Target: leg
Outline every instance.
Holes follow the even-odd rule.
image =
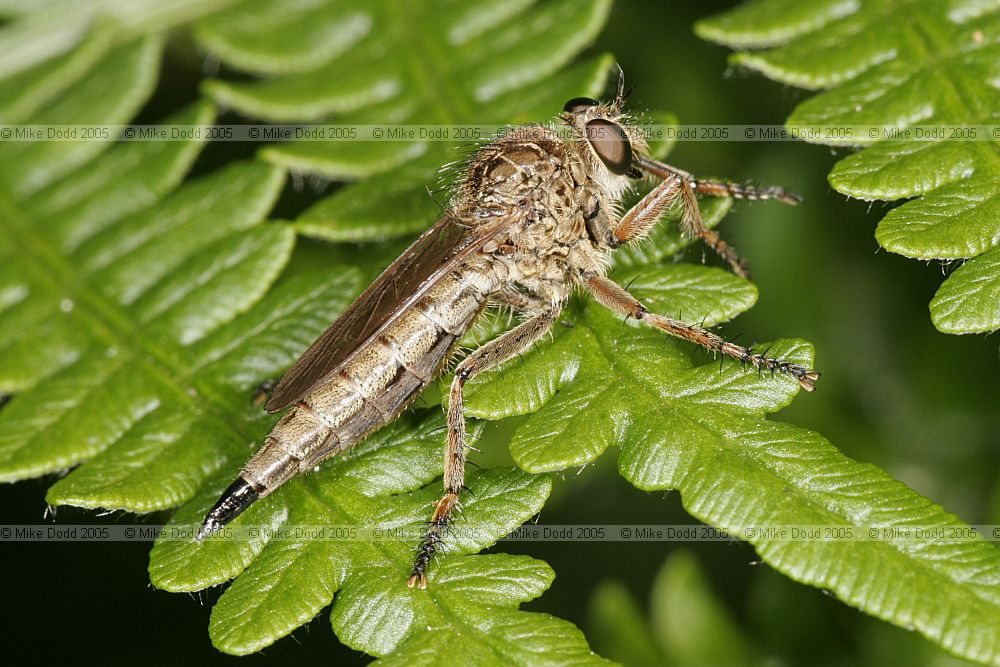
[[[744,185],[709,179],[697,179],[690,173],[649,158],[639,158],[637,162],[641,168],[661,178],[666,178],[670,175],[675,175],[690,182],[694,191],[698,194],[713,197],[720,197],[731,196],[737,199],[755,200],[777,200],[789,205],[796,205],[802,202],[801,196],[777,186],[759,187],[751,185]]]
[[[731,343],[704,329],[649,312],[641,303],[621,286],[607,278],[597,276],[588,280],[587,287],[599,303],[620,314],[646,322],[668,334],[697,344],[711,351],[721,353],[744,363],[748,363],[758,370],[787,373],[796,378],[804,390],[813,391],[814,383],[820,376],[819,372],[785,361],[766,357],[752,352],[747,348]]]
[[[612,233],[611,245],[616,246],[627,242],[644,238],[657,223],[665,211],[679,200],[682,205],[681,228],[687,233],[699,237],[729,264],[734,273],[743,277],[748,277],[748,270],[745,264],[735,251],[713,230],[706,227],[701,217],[694,191],[690,180],[678,173],[662,169],[655,171],[647,168],[647,160],[639,159],[636,163],[664,180],[637,204],[623,215],[617,227]]]
[[[735,274],[744,278],[749,278],[749,267],[732,246],[725,241],[718,232],[707,227],[702,219],[692,183],[685,179],[681,180],[682,203],[682,211],[681,226],[684,231],[699,238],[718,255],[729,264],[730,268]]]
[[[691,182],[697,194],[713,197],[721,197],[730,196],[737,199],[743,199],[752,201],[771,200],[776,200],[789,205],[796,205],[802,202],[802,197],[796,193],[788,191],[778,186],[759,187],[752,184],[741,184],[709,179],[696,179]]]
[[[513,290],[503,290],[491,297],[493,302],[504,307],[508,307],[513,312],[539,312],[545,309],[547,305],[540,297],[522,292]]]
[[[776,199],[789,204],[798,204],[802,198],[777,187],[759,188],[725,183],[721,181],[695,179],[690,173],[648,158],[637,158],[636,163],[639,167],[664,180],[660,187],[667,183],[673,183],[670,188],[676,190],[673,200],[679,198],[682,203],[681,227],[685,232],[698,237],[729,264],[734,273],[743,277],[749,277],[748,266],[735,250],[716,231],[706,227],[701,217],[695,194],[718,197],[725,196],[755,200]],[[646,198],[633,209],[641,209]],[[618,227],[624,234],[631,230]],[[620,242],[626,242],[629,238],[622,238]],[[646,228],[647,232],[655,221]],[[644,215],[641,210],[636,215]],[[623,219],[629,217],[630,210]],[[656,216],[662,215],[662,209]]]
[[[277,384],[277,380],[273,379],[268,379],[261,382],[254,390],[251,401],[255,407],[260,407],[264,405],[269,398],[271,393]]]
[[[618,224],[612,231],[609,243],[613,248],[629,242],[644,239],[659,221],[663,214],[675,204],[682,195],[682,180],[678,175],[668,173],[663,176],[663,180],[622,216]]]
[[[524,322],[478,349],[458,365],[451,387],[447,418],[448,433],[443,478],[445,493],[437,504],[406,585],[426,588],[427,582],[426,574],[430,561],[436,552],[454,511],[459,505],[459,495],[464,485],[465,451],[465,423],[462,391],[466,382],[475,375],[504,363],[528,348],[549,330],[558,317],[558,311],[553,309]]]

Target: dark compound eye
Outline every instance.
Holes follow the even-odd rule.
[[[563,112],[568,113],[577,113],[587,108],[595,106],[599,103],[591,98],[581,97],[570,99],[564,106]]]
[[[611,172],[618,175],[627,174],[631,168],[633,155],[630,141],[623,128],[610,120],[602,119],[594,119],[586,124],[587,138],[597,155]]]

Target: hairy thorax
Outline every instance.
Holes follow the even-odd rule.
[[[484,246],[482,254],[471,263],[476,270],[488,270],[493,273],[497,300],[529,313],[565,302],[583,274],[604,274],[610,250],[595,229],[607,229],[609,212],[614,210],[616,196],[590,179],[576,143],[563,140],[545,127],[529,126],[484,148],[469,165],[458,208],[460,216],[472,224],[489,224],[499,217],[510,222],[503,231]]]

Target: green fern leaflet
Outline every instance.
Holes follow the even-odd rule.
[[[602,663],[580,631],[567,621],[519,608],[544,593],[555,577],[549,565],[526,556],[481,552],[544,508],[556,472],[583,466],[613,447],[621,475],[640,490],[678,490],[691,516],[729,532],[751,524],[824,524],[876,535],[857,542],[791,541],[738,531],[768,564],[792,579],[825,589],[857,608],[924,635],[962,657],[1000,665],[1000,555],[982,540],[924,544],[892,539],[888,530],[919,525],[969,526],[876,468],[848,459],[820,435],[771,418],[799,393],[794,379],[763,377],[734,363],[691,358],[692,349],[621,320],[583,299],[571,301],[552,337],[503,369],[469,383],[470,431],[483,434],[499,419],[520,418],[509,447],[518,466],[486,469],[469,476],[463,525],[484,529],[448,535],[448,556],[435,562],[426,592],[405,587],[412,542],[275,539],[277,529],[306,524],[398,529],[420,524],[440,490],[444,419],[434,391],[416,408],[354,449],[254,504],[234,525],[273,527],[249,540],[158,540],[148,566],[155,587],[184,593],[229,584],[212,610],[209,633],[219,651],[252,654],[288,635],[329,607],[329,623],[342,643],[392,664],[431,664],[439,661],[443,634],[451,660],[490,665]],[[10,482],[65,472],[48,490],[49,503],[138,513],[173,509],[172,527],[198,523],[276,419],[250,404],[254,386],[281,373],[365,285],[396,243],[429,226],[440,208],[424,188],[435,187],[438,167],[464,155],[448,142],[290,142],[267,145],[251,159],[211,162],[202,141],[105,141],[11,142],[0,145],[0,162],[19,164],[0,181],[0,392],[14,396],[0,412],[0,479]],[[431,0],[409,3],[325,0],[139,3],[128,21],[97,4],[64,16],[24,11],[0,31],[6,75],[0,81],[0,120],[4,123],[123,123],[137,117],[155,91],[167,40],[156,29],[190,25],[190,39],[224,66],[193,102],[160,122],[208,128],[223,107],[266,120],[355,123],[500,124],[550,120],[569,97],[602,95],[614,59],[608,55],[578,56],[597,34],[611,9],[606,0]],[[754,306],[757,287],[719,268],[673,261],[690,243],[666,219],[649,244],[618,252],[613,275],[658,311],[715,327]],[[287,189],[288,171],[332,179],[339,184],[291,222],[269,219]],[[906,210],[990,176],[990,145],[982,145],[962,181],[942,177]],[[963,299],[992,251],[982,235],[973,259],[947,281]],[[811,366],[814,350],[805,340],[777,340],[771,353]],[[785,3],[800,32],[771,30],[771,39],[789,39],[818,25],[815,13]],[[971,207],[962,228],[979,233],[996,198]],[[823,3],[822,20],[846,19],[855,2]],[[703,217],[714,226],[727,214],[729,200],[704,203]],[[491,319],[465,342],[476,343],[505,325]],[[729,627],[712,608],[697,616],[705,626]]]
[[[901,130],[917,125],[984,126],[1000,124],[1000,3],[996,0],[826,0],[804,3],[787,0],[754,0],[722,15],[700,22],[695,28],[700,36],[740,50],[731,60],[783,83],[822,92],[800,104],[787,120],[789,126],[869,125]],[[873,139],[868,136],[816,142],[864,147],[835,164],[828,180],[839,193],[865,200],[907,201],[889,212],[879,224],[875,236],[883,248],[919,260],[961,261],[961,265],[945,280],[930,304],[931,319],[940,331],[955,334],[989,332],[1000,328],[1000,137],[994,131],[971,141],[949,140],[948,135],[931,139]]]

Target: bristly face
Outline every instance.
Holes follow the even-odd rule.
[[[618,199],[625,190],[632,186],[632,179],[641,178],[642,174],[634,165],[634,157],[648,153],[648,147],[639,127],[635,125],[623,110],[625,100],[620,90],[618,95],[613,101],[606,103],[583,97],[571,99],[564,107],[561,119],[576,135],[581,155],[588,163],[593,177],[611,198]]]

